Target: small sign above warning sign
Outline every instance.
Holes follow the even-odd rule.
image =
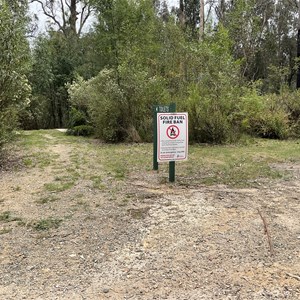
[[[157,116],[158,142],[158,155],[157,160],[160,162],[167,161],[171,161],[186,160],[188,152],[188,113],[158,113]]]

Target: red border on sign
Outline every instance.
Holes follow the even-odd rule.
[[[169,138],[174,140],[175,139],[179,136],[180,132],[179,128],[175,125],[170,125],[167,129],[166,133]],[[169,130],[172,126],[173,129],[175,127],[177,130],[177,134],[174,136],[170,136],[169,134]]]
[[[158,162],[162,162],[177,161],[184,160],[187,158],[188,154],[188,113],[179,113],[173,112],[175,113],[157,113],[157,144],[158,150],[157,154],[158,154],[157,158]],[[178,115],[182,115],[186,116],[186,150],[185,157],[181,158],[177,158],[173,160],[167,159],[163,159],[159,156],[160,152],[160,143],[159,139],[160,133],[161,128],[160,127],[159,117],[165,115],[169,115],[171,114]]]

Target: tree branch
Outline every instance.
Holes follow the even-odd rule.
[[[69,31],[69,26],[74,33],[79,36],[82,32],[83,28],[93,11],[92,7],[89,3],[89,1],[83,0],[72,0],[71,2],[68,0],[29,0],[29,3],[38,3],[42,10],[44,15],[58,26],[58,30],[63,32],[65,36]],[[78,22],[76,22],[77,17],[75,17],[80,14],[80,18]],[[75,25],[79,23],[78,30]],[[76,11],[76,7],[78,7],[78,12]]]
[[[208,20],[213,6],[215,4],[212,2],[209,3],[210,4],[207,14],[206,18],[204,22],[207,23]],[[206,3],[207,5],[208,3],[208,2]]]
[[[79,29],[78,31],[78,35],[80,35],[82,31],[82,29],[90,15],[92,11],[91,6],[87,3],[83,6],[81,14]],[[85,16],[84,14],[85,10],[87,7],[87,12]]]
[[[258,208],[258,212],[263,222],[264,228],[264,233],[267,235],[268,241],[269,246],[271,255],[274,255],[274,251],[272,243],[270,234],[267,224],[266,220],[263,216],[259,209]]]
[[[65,2],[68,8],[71,9],[71,5],[69,4],[68,4],[67,0],[65,0]]]
[[[64,28],[62,24],[58,21],[54,15],[53,6],[48,8],[47,3],[47,1],[45,6],[44,3],[40,0],[31,0],[31,4],[32,3],[36,2],[40,4],[44,14],[51,19],[58,25],[59,29],[63,31],[64,33]],[[47,7],[50,11],[50,14],[47,10]]]
[[[60,0],[61,4],[62,17],[63,21],[63,25],[65,28],[66,24],[65,13],[64,7],[63,0]]]

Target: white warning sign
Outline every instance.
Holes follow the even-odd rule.
[[[158,156],[157,158],[158,162],[171,161],[186,160],[188,155],[188,113],[158,113],[157,116],[158,140]]]

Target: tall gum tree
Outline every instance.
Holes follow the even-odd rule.
[[[297,58],[299,61],[300,57],[300,1],[299,1],[295,4],[297,4],[298,12],[298,18],[297,35]],[[300,87],[300,65],[298,60],[297,78],[296,83],[296,88],[299,89]]]
[[[71,34],[75,36],[80,36],[86,23],[88,19],[91,15],[93,11],[89,1],[87,0],[30,0],[30,3],[38,3],[40,6],[44,14],[54,25],[58,27],[58,30],[62,32],[65,36],[69,36]]]
[[[30,87],[26,76],[29,68],[29,46],[26,37],[26,29],[27,21],[26,17],[27,9],[27,1],[5,0],[0,0],[0,149],[11,137],[13,132],[17,125],[18,115],[29,102],[30,91]]]
[[[180,0],[178,10],[177,8],[177,13],[180,26],[184,29],[189,29],[191,32],[193,37],[198,39],[202,42],[204,34],[205,16],[204,9],[205,11],[205,5],[208,4],[210,10],[214,2],[212,1],[207,1],[205,4],[205,0]]]
[[[199,27],[199,41],[202,41],[203,40],[204,32],[204,7],[205,5],[204,0],[200,0],[199,17],[200,15],[199,20],[200,20]]]

